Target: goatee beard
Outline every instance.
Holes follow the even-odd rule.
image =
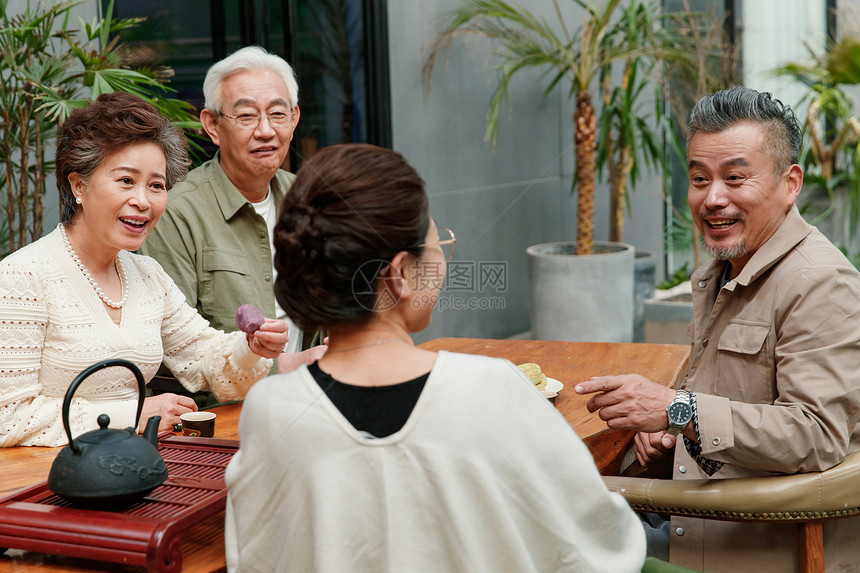
[[[745,241],[739,244],[729,247],[711,247],[706,245],[705,248],[706,252],[712,257],[718,260],[726,261],[743,257],[746,253],[746,244]]]

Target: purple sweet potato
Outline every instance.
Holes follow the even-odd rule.
[[[244,304],[238,308],[236,316],[236,323],[239,329],[245,333],[252,334],[258,330],[265,321],[263,314],[256,308],[252,305],[248,304]]]

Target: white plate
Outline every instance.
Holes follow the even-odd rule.
[[[563,389],[563,384],[559,381],[555,379],[548,377],[546,386],[544,391],[551,392],[558,392]]]
[[[559,391],[563,389],[563,384],[559,381],[555,379],[548,377],[545,389],[541,392],[544,397],[549,399],[557,396]]]

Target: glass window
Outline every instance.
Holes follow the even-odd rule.
[[[298,80],[301,115],[286,168],[297,167],[321,147],[341,142],[361,142],[390,147],[388,72],[384,0],[186,0],[182,3],[169,0],[116,0],[116,17],[145,17],[146,21],[138,27],[122,32],[121,37],[137,60],[171,67],[175,73],[169,84],[178,92],[174,95],[201,109],[203,105],[202,83],[209,66],[242,46],[257,44],[283,57],[294,66]],[[211,156],[216,149],[207,140],[207,153]]]
[[[294,62],[300,81],[302,155],[307,159],[320,147],[343,142],[367,142],[366,83],[366,62],[364,51],[363,7],[360,0],[295,0]]]

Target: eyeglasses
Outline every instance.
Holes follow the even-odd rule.
[[[433,246],[439,246],[443,253],[446,262],[450,262],[453,257],[457,240],[455,235],[451,229],[444,227],[438,227],[439,239],[437,242],[426,242],[418,245],[418,247]]]
[[[264,117],[268,120],[269,124],[272,128],[285,128],[291,126],[296,113],[292,112],[277,111],[266,114],[245,113],[235,116],[218,111],[220,115],[235,121],[237,126],[241,129],[249,130],[256,129],[260,122]]]

